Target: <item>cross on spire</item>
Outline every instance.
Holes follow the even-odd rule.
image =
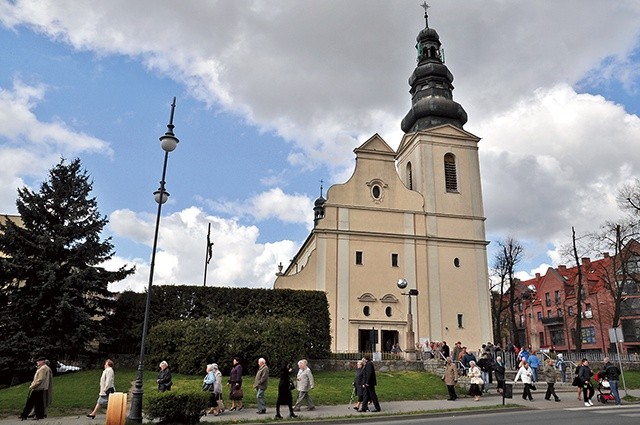
[[[424,16],[427,29],[428,27],[428,8],[430,8],[430,6],[424,0],[423,4],[419,5],[423,8],[424,8],[425,12]]]

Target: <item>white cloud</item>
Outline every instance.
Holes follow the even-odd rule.
[[[615,198],[617,187],[628,180],[629,176],[640,173],[640,149],[632,146],[640,144],[640,118],[629,114],[620,106],[612,103],[599,96],[578,93],[563,83],[546,90],[538,90],[529,98],[520,102],[511,109],[479,124],[479,132],[485,139],[481,144],[481,166],[484,185],[485,207],[488,218],[487,226],[492,233],[516,235],[521,238],[550,242],[566,241],[572,225],[585,232],[619,215]]]
[[[178,284],[201,285],[203,281],[207,228],[211,222],[211,240],[214,244],[212,259],[208,267],[207,284],[212,286],[272,287],[278,262],[286,263],[295,254],[296,244],[292,241],[285,240],[273,243],[262,244],[257,242],[259,231],[255,226],[242,226],[237,221],[207,215],[199,208],[191,207],[161,218],[153,284]],[[155,216],[120,210],[110,215],[110,226],[115,235],[130,238],[149,247],[150,257],[155,223]],[[149,262],[141,259],[116,257],[110,262],[109,267],[114,269],[124,264],[136,265],[137,273],[122,281],[112,285],[110,289],[118,291],[126,289],[142,291],[147,287],[149,276]]]
[[[281,188],[273,188],[267,191],[257,194],[245,201],[211,201],[207,202],[211,208],[219,212],[241,217],[250,217],[257,221],[262,221],[274,218],[286,223],[297,223],[302,224],[309,223],[309,218],[313,208],[313,201],[305,195],[295,194],[292,195],[284,193]]]

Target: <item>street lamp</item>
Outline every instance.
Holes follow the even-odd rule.
[[[403,295],[407,295],[408,297],[407,330],[405,352],[406,356],[406,360],[416,360],[415,339],[413,328],[412,303],[411,296],[417,296],[419,293],[417,289],[411,289],[405,293],[400,293]],[[407,288],[408,284],[407,279],[399,279],[397,283],[398,288],[402,290]]]
[[[165,152],[162,172],[162,176],[159,189],[153,193],[154,198],[158,205],[150,266],[149,278],[147,292],[144,318],[139,361],[135,386],[132,392],[131,408],[128,418],[133,421],[141,423],[142,419],[143,377],[143,372],[146,343],[146,338],[148,330],[151,299],[151,291],[153,283],[155,261],[162,204],[168,200],[169,194],[165,189],[165,181],[168,157],[168,154],[176,148],[179,141],[173,132],[174,127],[173,122],[176,99],[174,96],[171,106],[171,111],[170,118],[166,133],[160,137],[161,147]]]

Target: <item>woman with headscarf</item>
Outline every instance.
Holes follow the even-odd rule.
[[[475,401],[479,401],[480,397],[482,394],[482,390],[481,388],[484,382],[481,377],[481,371],[474,360],[469,360],[469,372],[470,384],[469,395],[474,397]]]
[[[292,369],[290,364],[283,359],[280,369],[279,374],[278,395],[276,405],[276,412],[275,419],[281,419],[283,418],[280,413],[280,405],[287,405],[289,409],[289,417],[293,418],[298,416],[293,411],[292,395],[291,392],[293,388],[293,384],[290,376]]]

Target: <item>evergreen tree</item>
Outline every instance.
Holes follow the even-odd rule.
[[[69,356],[80,356],[90,351],[90,346],[103,337],[100,321],[108,314],[114,302],[108,287],[108,283],[120,281],[135,270],[124,266],[117,271],[108,271],[99,265],[112,258],[114,251],[110,238],[101,241],[100,235],[108,220],[98,212],[96,199],[90,196],[93,184],[77,158],[68,163],[63,159],[49,173],[49,179],[42,183],[38,193],[26,188],[18,189],[17,209],[22,223],[14,223],[7,218],[6,224],[0,224],[0,316],[0,369],[22,369],[32,356],[45,355],[53,359]]]

